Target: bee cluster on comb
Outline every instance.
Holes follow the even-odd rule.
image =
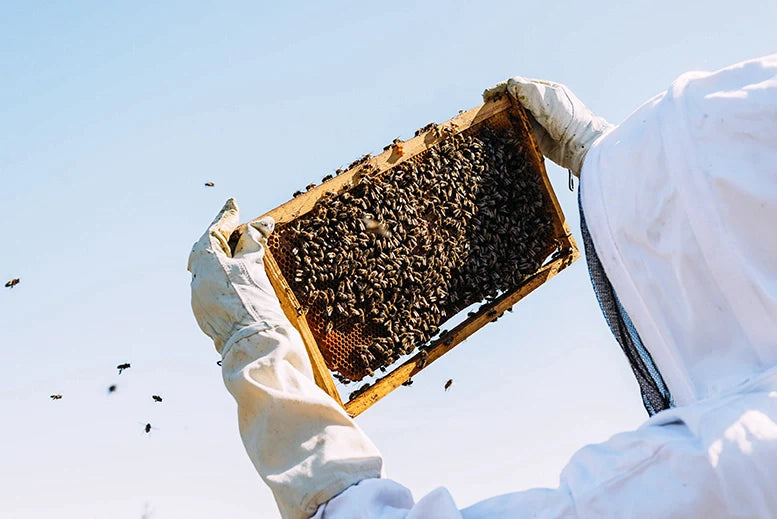
[[[364,157],[350,166],[361,168],[344,190],[324,192],[309,212],[279,225],[267,243],[283,275],[305,311],[307,321],[329,369],[343,382],[359,381],[430,342],[443,322],[474,303],[492,300],[519,287],[529,274],[535,273],[555,247],[552,209],[537,172],[528,166],[528,146],[509,124],[497,131],[482,123],[459,133],[432,124],[419,131],[429,130],[439,141],[425,151],[386,170],[377,172]]]

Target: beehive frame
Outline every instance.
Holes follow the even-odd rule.
[[[553,227],[555,250],[548,250],[548,260],[533,274],[527,277],[517,289],[503,294],[493,301],[483,305],[457,326],[429,343],[424,353],[417,353],[364,389],[359,391],[347,402],[343,402],[330,371],[307,321],[305,310],[296,297],[272,253],[268,250],[265,256],[265,269],[286,315],[300,333],[310,358],[316,383],[343,407],[353,417],[358,415],[469,337],[479,329],[500,315],[578,258],[579,252],[546,173],[543,158],[530,127],[523,107],[507,96],[499,99],[461,113],[450,120],[403,143],[401,154],[395,147],[367,160],[376,176],[420,154],[444,139],[491,119],[509,114],[516,129],[529,144],[527,156],[532,170],[541,180],[541,186],[547,199]],[[366,163],[361,163],[300,195],[259,217],[272,216],[278,224],[290,222],[310,211],[325,192],[342,192],[356,183]]]

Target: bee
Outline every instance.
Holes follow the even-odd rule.
[[[413,380],[412,379],[408,379],[408,380],[402,383],[402,386],[408,386],[408,387],[412,385],[413,384]]]
[[[305,185],[305,190],[308,191],[309,191],[315,187],[316,185],[315,183],[311,183],[306,186]]]
[[[214,187],[215,184],[214,183],[209,181],[210,182],[206,182],[205,181],[204,186],[209,187]]]
[[[116,391],[117,387],[115,384],[113,384],[108,387],[108,393],[112,393]]]
[[[364,226],[366,232],[380,236],[384,236],[387,234],[388,230],[385,224],[378,221],[370,217],[365,215],[361,220]]]
[[[446,392],[451,388],[454,383],[454,380],[452,379],[448,379],[444,385],[444,389]]]
[[[124,364],[119,364],[117,367],[119,375],[124,371],[122,370],[128,369],[131,367],[130,363],[122,363]]]
[[[295,198],[298,196],[302,195],[304,193],[300,190],[298,190],[294,192],[292,196]]]
[[[322,178],[322,182],[325,182],[334,178],[334,175],[332,174],[328,174]]]
[[[147,434],[149,434],[150,433],[152,429],[156,429],[149,423],[146,423],[143,428],[144,432]]]
[[[222,360],[219,360],[215,363],[219,366],[222,366]]]
[[[62,395],[60,394],[53,394],[49,397],[53,400],[58,400],[62,398]]]
[[[403,142],[403,141],[398,138],[397,138],[392,141],[392,145],[391,145],[397,154],[401,157],[404,155]]]
[[[163,401],[162,397],[158,395],[152,395],[152,399],[156,402],[159,403]]]
[[[12,288],[21,282],[19,278],[14,278],[5,283],[5,287],[8,288]]]
[[[422,369],[426,366],[428,354],[426,350],[421,350],[419,353],[418,369]]]
[[[417,136],[421,135],[421,134],[433,129],[437,127],[437,123],[432,122],[417,130],[416,130],[414,135]]]

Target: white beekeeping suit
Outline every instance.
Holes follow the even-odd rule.
[[[241,431],[250,457],[275,494],[284,517],[412,519],[558,518],[777,517],[777,234],[772,227],[777,220],[777,55],[738,64],[714,73],[687,73],[615,128],[590,113],[565,87],[553,83],[515,78],[487,92],[487,96],[513,94],[534,116],[534,130],[544,154],[581,177],[581,207],[595,251],[618,302],[643,343],[649,363],[674,406],[654,414],[643,426],[577,452],[562,473],[559,488],[531,490],[495,497],[460,511],[447,491],[440,488],[416,502],[401,484],[380,477],[380,456],[361,430],[314,386],[300,337],[279,314],[261,267],[261,236],[256,231],[243,238],[244,248],[232,258],[219,238],[236,226],[236,214],[217,220],[192,252],[193,305],[198,321],[224,355],[224,379],[239,404]],[[245,295],[258,289],[268,304],[252,305]],[[214,280],[212,290],[198,285],[197,279]]]

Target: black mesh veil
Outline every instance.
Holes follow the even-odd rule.
[[[590,278],[600,306],[609,327],[626,356],[639,384],[644,405],[650,416],[673,405],[672,398],[652,358],[642,342],[637,331],[628,315],[618,299],[597,255],[583,213],[580,194],[578,194],[578,202],[582,235]]]

